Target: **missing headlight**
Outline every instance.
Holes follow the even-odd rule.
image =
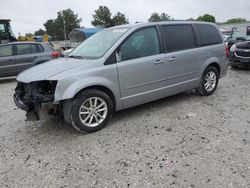
[[[42,94],[51,95],[49,94],[54,94],[57,82],[55,81],[40,81],[42,82],[38,82],[37,87],[39,93]]]

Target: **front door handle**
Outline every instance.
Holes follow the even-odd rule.
[[[161,60],[157,60],[153,63],[156,64],[163,64],[165,62]]]
[[[176,57],[174,56],[170,58],[167,60],[170,62],[172,62],[176,60]]]

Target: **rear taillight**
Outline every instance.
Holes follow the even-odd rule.
[[[57,52],[52,52],[52,57],[54,58],[58,58],[60,54]]]
[[[225,44],[226,57],[227,59],[229,56],[229,50],[227,45]]]

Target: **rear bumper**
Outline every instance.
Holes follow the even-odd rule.
[[[245,59],[232,58],[234,59],[229,59],[229,65],[232,66],[246,67],[250,67],[250,57],[249,59],[243,58]]]

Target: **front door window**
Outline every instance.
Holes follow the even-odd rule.
[[[157,33],[155,28],[153,26],[152,28],[148,28],[140,30],[130,36],[123,44],[120,49],[121,55],[121,60],[124,61],[132,59],[137,58],[155,55],[160,53],[160,47]]]

